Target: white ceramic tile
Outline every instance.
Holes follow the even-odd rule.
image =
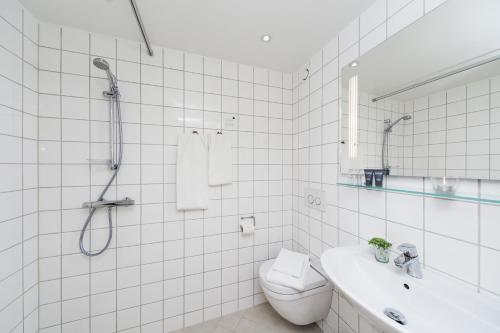
[[[365,191],[361,190],[359,193],[359,208],[360,212],[376,217],[385,218],[385,205],[386,207],[385,201],[386,201],[384,192],[372,191]]]
[[[354,20],[342,30],[339,34],[339,50],[341,53],[343,52],[359,41],[359,18]]]
[[[122,81],[136,82],[140,82],[140,65],[137,63],[125,61],[119,61],[121,60],[117,61],[117,77]]]
[[[95,33],[91,33],[90,49],[90,53],[93,55],[101,56],[110,58],[114,58],[116,55],[116,41],[113,37],[105,35]]]
[[[251,82],[253,82],[253,68],[249,66],[241,64],[239,64],[238,67],[238,79],[242,81]]]
[[[498,233],[498,229],[500,226],[497,222],[497,219],[499,207],[495,206],[485,205],[481,205],[480,212],[480,232],[481,230],[480,236],[481,244],[490,247],[497,249],[500,249],[500,242],[496,236]]]
[[[386,1],[382,0],[377,0],[368,8],[360,15],[360,36],[362,37],[366,35],[371,31],[381,24],[385,22],[386,18]]]
[[[84,53],[89,53],[90,40],[90,36],[89,32],[84,31],[77,29],[70,28],[64,27],[62,30],[62,38],[61,49],[65,50]]]
[[[323,47],[323,64],[327,64],[328,63],[337,57],[338,57],[338,52],[339,47],[338,44],[338,39],[339,38],[335,37],[328,43]]]
[[[500,271],[497,264],[496,264],[500,258],[500,252],[498,251],[485,248],[481,247],[480,252],[481,255],[480,260],[481,264],[480,277],[480,287],[495,293],[499,295],[500,289],[497,282],[500,277]]]
[[[425,233],[425,264],[468,282],[474,284],[478,284],[478,248],[474,245],[449,238],[429,233]]]
[[[185,65],[184,64],[185,68],[186,71],[191,72],[203,74],[203,56],[191,53],[185,53],[184,57]]]
[[[409,4],[396,13],[391,17],[391,12],[400,6],[400,5],[407,0],[392,0],[388,6],[389,10],[388,29],[387,33],[389,37],[393,35],[405,27],[412,23],[423,15],[423,0],[414,0]],[[391,3],[393,3],[392,6],[391,8]]]
[[[15,56],[4,49],[0,49],[0,60],[3,65],[0,70],[0,74],[14,81],[19,84],[23,83],[22,82],[22,64],[20,59]]]
[[[423,228],[423,198],[418,196],[410,196],[392,193],[387,193],[387,218],[388,220],[408,225],[417,228]]]
[[[382,24],[368,33],[366,36],[361,39],[360,44],[360,53],[361,55],[367,52],[381,43],[386,40],[386,25]]]
[[[141,63],[149,65],[161,67],[163,63],[163,49],[160,47],[155,45],[151,45],[151,50],[152,48],[153,56],[149,55],[148,50],[145,44],[141,42],[141,52],[140,56],[141,60]]]
[[[387,240],[393,243],[393,247],[395,250],[397,246],[402,243],[407,243],[414,244],[417,248],[417,250],[422,261],[424,260],[424,256],[426,253],[424,250],[424,240],[423,231],[400,224],[389,222],[387,224]]]
[[[358,331],[358,315],[356,311],[343,297],[339,297],[339,314],[345,322],[346,325],[356,332]]]
[[[426,198],[426,214],[425,218],[426,228],[431,231],[445,235],[472,242],[478,242],[478,219],[477,204],[455,201]]]
[[[445,0],[425,0],[425,8],[426,14],[439,6],[445,2]]]
[[[359,233],[360,237],[366,240],[370,240],[371,238],[376,237],[386,238],[386,231],[385,221],[368,215],[360,214],[359,223]],[[389,241],[392,241],[388,236]]]
[[[184,69],[184,56],[182,52],[177,50],[169,49],[164,49],[164,66],[167,68],[182,70]]]
[[[238,78],[238,64],[236,63],[230,62],[223,60],[222,63],[222,77],[230,79],[237,80]]]
[[[40,71],[39,74],[39,92],[42,93],[53,94],[55,95],[60,93],[60,74],[53,72],[44,71]]]
[[[69,96],[88,98],[89,96],[89,77],[77,75],[69,74],[62,74],[61,79],[61,91],[62,95]]]
[[[217,76],[221,77],[222,64],[220,59],[217,59],[208,57],[204,57],[204,74],[208,75]]]
[[[55,25],[46,23],[40,23],[39,28],[39,40],[40,46],[55,48],[57,49],[61,47],[61,28]]]
[[[127,40],[121,39],[117,39],[117,58],[121,60],[129,61],[138,63],[140,60],[140,45],[138,42]]]
[[[65,51],[63,51],[61,59],[62,67],[62,72],[72,74],[85,75],[89,76],[89,56],[84,54],[77,53]]]
[[[15,27],[20,30],[22,29],[22,22],[23,8],[21,4],[17,1],[13,0],[6,0],[0,7],[0,16]]]
[[[389,17],[393,16],[395,13],[403,8],[411,2],[414,0],[388,0],[387,8]]]
[[[161,68],[160,67],[145,65],[141,65],[141,83],[146,84],[161,86],[163,85],[163,73]]]

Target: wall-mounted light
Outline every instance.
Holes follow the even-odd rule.
[[[350,67],[357,67],[358,66],[358,62],[357,61],[353,61],[350,65]]]
[[[349,140],[348,157],[352,159],[357,158],[358,154],[358,97],[358,75],[349,78],[349,90],[348,92],[349,96],[348,103],[348,111],[349,133]]]

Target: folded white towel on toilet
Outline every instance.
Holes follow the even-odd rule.
[[[295,252],[282,248],[275,261],[271,269],[293,277],[298,278],[302,277],[306,268],[309,266],[309,256],[301,253]]]
[[[267,279],[269,282],[293,288],[302,291],[305,289],[304,283],[310,264],[308,255],[290,251],[286,249],[281,249],[281,250],[273,265],[267,275]]]

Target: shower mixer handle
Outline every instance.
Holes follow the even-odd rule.
[[[94,208],[109,207],[126,206],[130,206],[135,204],[135,202],[132,198],[125,197],[124,199],[118,200],[104,200],[88,202],[84,202],[82,205],[82,208]]]

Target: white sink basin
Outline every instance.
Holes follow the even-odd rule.
[[[321,257],[321,263],[325,271],[340,293],[362,315],[374,323],[377,328],[387,332],[438,333],[481,333],[500,332],[500,301],[494,297],[478,293],[473,289],[451,279],[429,270],[423,270],[423,279],[417,279],[410,276],[395,266],[392,260],[387,264],[378,263],[375,259],[371,248],[366,246],[336,248],[325,251]],[[384,315],[385,308],[393,308],[401,312],[406,318],[408,324],[402,325]],[[403,284],[407,284],[408,290]]]

